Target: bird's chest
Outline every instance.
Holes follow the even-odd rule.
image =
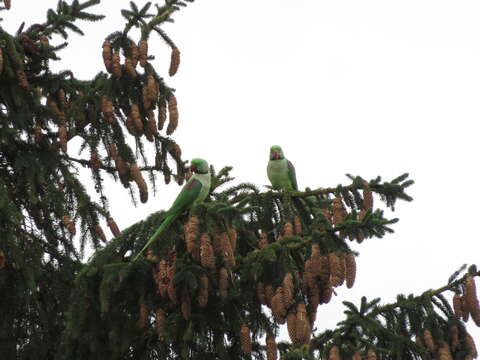
[[[267,170],[269,178],[273,186],[280,186],[288,184],[290,182],[288,174],[288,165],[286,159],[280,160],[273,160],[269,161]]]

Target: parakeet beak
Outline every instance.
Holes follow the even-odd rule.
[[[190,167],[190,170],[195,173],[197,170],[197,166],[194,164],[193,163]]]

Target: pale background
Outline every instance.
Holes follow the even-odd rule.
[[[323,187],[346,183],[345,172],[369,179],[380,174],[386,181],[407,171],[416,182],[408,191],[415,198],[412,203],[399,202],[395,215],[400,218],[395,234],[352,246],[360,252],[356,285],[351,291],[342,286],[330,304],[319,308],[317,329],[331,328],[343,318],[342,299],[358,303],[362,295],[372,298],[379,296],[386,302],[394,300],[397,293],[418,294],[427,289],[440,287],[461,264],[480,263],[478,227],[479,181],[477,126],[480,115],[480,1],[370,1],[198,0],[175,15],[176,23],[165,28],[183,53],[179,73],[167,82],[177,90],[181,125],[173,136],[182,146],[185,159],[202,156],[218,168],[231,164],[238,181],[247,181],[262,185],[268,183],[265,170],[270,144],[282,144],[287,157],[296,165],[299,187]],[[124,29],[118,7],[128,8],[128,1],[104,0],[95,12],[108,15],[103,22],[79,24],[86,34],[82,39],[72,35],[73,46],[62,52],[63,61],[54,65],[57,70],[71,68],[80,78],[89,79],[103,68],[101,48],[104,39],[111,31]],[[154,212],[168,207],[180,189],[176,184],[162,185],[158,195],[134,209],[122,185],[109,185],[113,215],[122,229]],[[46,8],[56,6],[57,0],[30,1],[12,0],[12,11],[0,13],[4,20],[0,26],[15,32],[21,22],[44,22]],[[150,43],[150,53],[157,57],[156,66],[167,77],[170,50],[154,35]],[[480,346],[480,332],[470,320],[469,329]]]

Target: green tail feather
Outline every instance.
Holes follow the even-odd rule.
[[[177,216],[174,214],[172,215],[168,215],[156,231],[150,238],[146,244],[142,249],[136,256],[133,261],[135,262],[144,251],[158,238],[163,231],[167,229],[170,224],[174,221]]]

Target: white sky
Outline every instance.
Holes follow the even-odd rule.
[[[333,186],[347,181],[345,172],[369,179],[378,175],[387,180],[408,171],[416,183],[408,192],[415,198],[412,203],[398,202],[396,215],[401,221],[394,226],[396,233],[381,240],[373,239],[352,247],[359,251],[357,283],[353,289],[340,288],[338,297],[318,311],[317,328],[333,327],[343,316],[343,299],[358,303],[362,294],[370,298],[381,296],[385,302],[394,300],[397,293],[420,293],[426,289],[440,287],[461,264],[480,263],[480,239],[476,230],[480,197],[477,187],[480,173],[478,163],[478,130],[480,87],[480,1],[401,1],[366,1],[199,0],[175,15],[176,23],[165,28],[183,53],[179,73],[167,82],[176,89],[181,122],[174,137],[182,146],[184,158],[204,157],[218,169],[231,164],[238,181],[268,184],[265,170],[270,145],[281,144],[286,155],[295,165],[300,188]],[[86,34],[83,38],[73,37],[72,46],[62,53],[64,61],[56,65],[57,70],[71,68],[77,76],[88,79],[104,68],[101,55],[102,40],[113,31],[123,29],[118,6],[128,7],[128,1],[104,0],[96,12],[109,15],[103,22],[81,24]],[[158,210],[168,208],[179,190],[178,185],[161,186],[158,196],[134,209],[121,184],[110,186],[112,213],[122,229]],[[57,0],[29,1],[12,0],[12,11],[0,13],[4,20],[0,25],[14,32],[21,22],[43,22],[46,8],[56,6]],[[158,57],[154,64],[167,75],[170,51],[155,35],[150,42],[150,53]],[[480,332],[470,320],[469,329],[480,346]]]

